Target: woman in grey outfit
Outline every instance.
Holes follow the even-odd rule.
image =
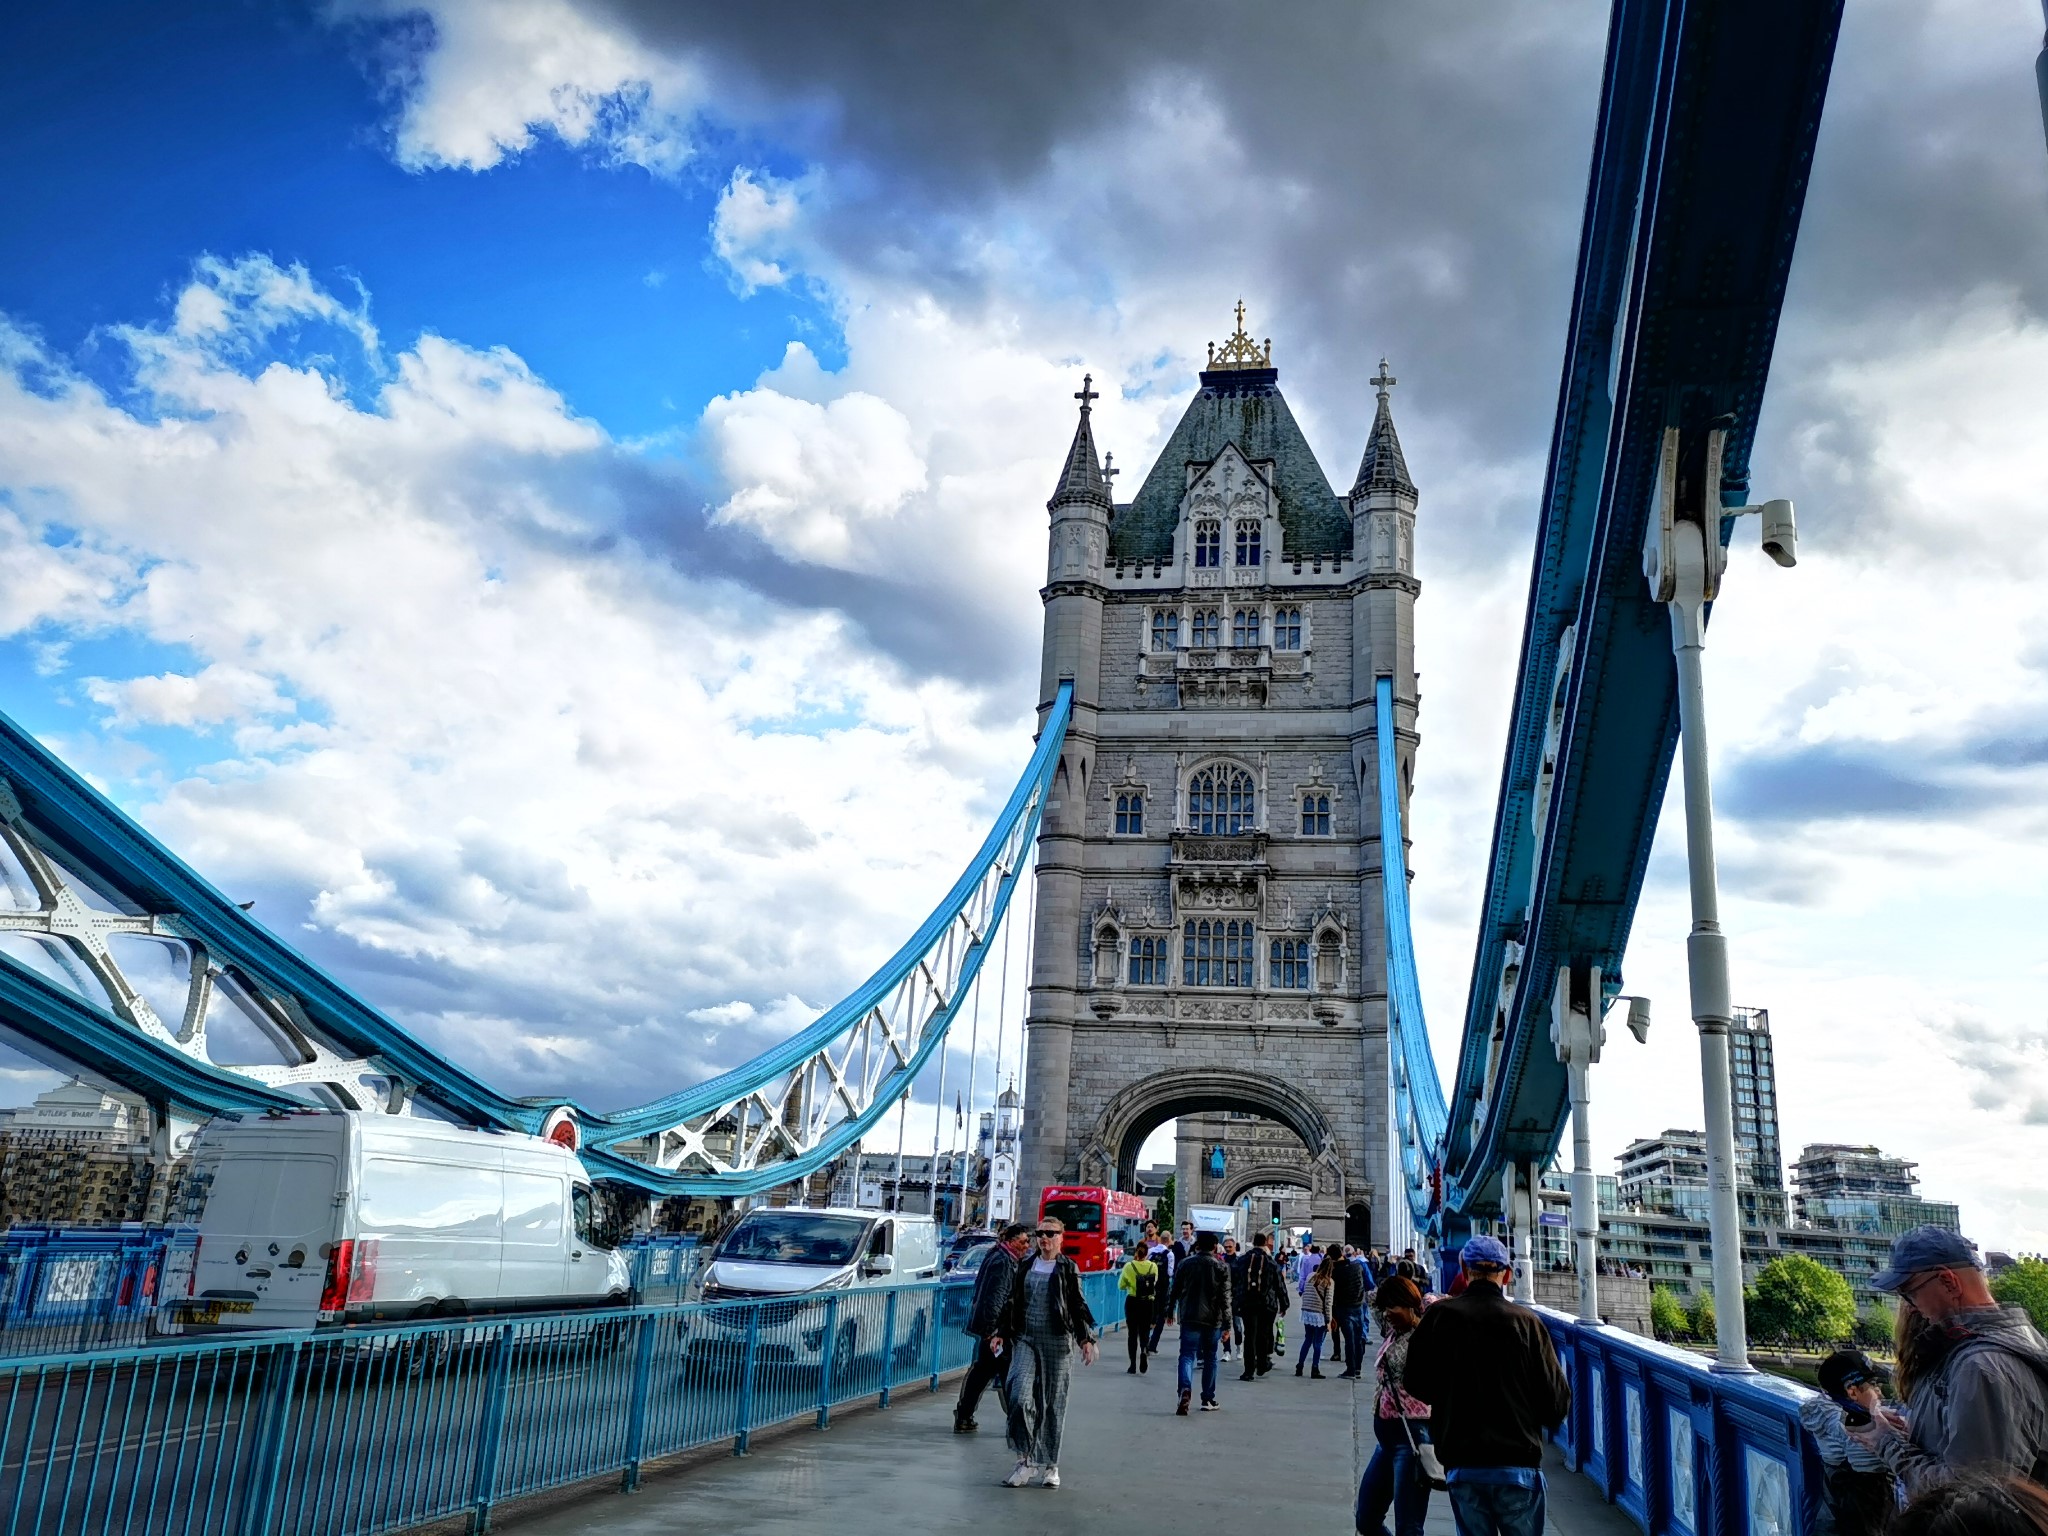
[[[1095,1320],[1082,1293],[1077,1266],[1060,1252],[1065,1228],[1057,1218],[1042,1218],[1034,1232],[1034,1255],[1018,1263],[990,1347],[1014,1350],[1010,1371],[1009,1442],[1019,1460],[1003,1485],[1023,1488],[1038,1474],[1047,1489],[1060,1486],[1058,1465],[1073,1347],[1078,1343],[1084,1364],[1093,1365],[1097,1355]]]

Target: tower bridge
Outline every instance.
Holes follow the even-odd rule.
[[[1252,1111],[1285,1126],[1307,1153],[1318,1234],[1338,1238],[1352,1204],[1381,1212],[1376,1243],[1406,1236],[1390,1132],[1388,1008],[1383,947],[1376,934],[1383,866],[1376,680],[1391,681],[1397,776],[1385,789],[1407,807],[1418,740],[1414,645],[1416,492],[1391,412],[1392,376],[1381,363],[1376,416],[1348,490],[1336,493],[1281,393],[1270,341],[1253,341],[1238,304],[1236,332],[1210,350],[1194,396],[1130,502],[1116,503],[1093,438],[1092,381],[1084,381],[1078,424],[1051,500],[1041,698],[1072,686],[1072,714],[1041,831],[1028,1031],[1025,1191],[1067,1181],[1128,1183],[1144,1138],[1171,1118],[1208,1111]]]
[[[1695,905],[1693,1014],[1701,1032],[1710,1164],[1728,1163],[1726,942],[1716,921],[1699,650],[1734,519],[1760,510],[1781,564],[1794,553],[1788,505],[1749,506],[1749,467],[1841,10],[1763,0],[1616,0],[1483,912],[1455,1071],[1439,1075],[1422,1015],[1408,911],[1408,816],[1421,737],[1414,650],[1419,495],[1400,447],[1387,364],[1358,470],[1341,494],[1307,446],[1282,395],[1271,343],[1238,326],[1210,352],[1186,411],[1129,502],[1117,502],[1092,432],[1093,379],[1050,501],[1038,742],[995,826],[932,916],[857,990],[758,1058],[621,1111],[512,1095],[428,1046],[253,919],[19,727],[0,719],[0,837],[16,897],[0,914],[0,1031],[46,1061],[142,1096],[165,1144],[199,1118],[321,1105],[545,1134],[577,1149],[592,1175],[644,1194],[756,1197],[805,1179],[859,1145],[912,1091],[973,999],[1023,884],[1031,913],[1021,1197],[1064,1179],[1127,1184],[1147,1136],[1179,1120],[1182,1160],[1218,1124],[1226,1171],[1190,1170],[1189,1191],[1300,1180],[1319,1236],[1453,1252],[1475,1225],[1505,1226],[1526,1256],[1538,1177],[1571,1119],[1586,1146],[1587,1095],[1668,776],[1682,746]],[[765,1302],[639,1308],[571,1324],[437,1320],[364,1340],[308,1334],[0,1364],[12,1414],[0,1439],[0,1531],[270,1532],[331,1508],[336,1533],[384,1531],[467,1513],[480,1528],[501,1499],[607,1474],[638,1486],[644,1464],[874,1400],[882,1405],[964,1362],[940,1286],[806,1296],[804,1326],[875,1345],[804,1369],[759,1347]],[[1807,1530],[1819,1498],[1816,1460],[1796,1418],[1800,1389],[1746,1372],[1737,1284],[1721,1300],[1722,1370],[1599,1325],[1587,1207],[1575,1200],[1581,1315],[1543,1314],[1574,1388],[1558,1455],[1645,1530]],[[698,1370],[687,1343],[714,1328],[735,1343],[736,1376]],[[237,1062],[225,1041],[258,1033],[280,1059]],[[1730,1193],[1716,1263],[1741,1259]]]

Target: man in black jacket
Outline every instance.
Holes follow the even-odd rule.
[[[1202,1411],[1216,1411],[1217,1354],[1219,1343],[1231,1326],[1232,1279],[1228,1266],[1217,1254],[1217,1235],[1210,1230],[1195,1234],[1192,1254],[1175,1269],[1166,1304],[1175,1314],[1179,1324],[1178,1415],[1187,1415],[1192,1394],[1194,1369],[1198,1359],[1201,1367]]]
[[[1469,1239],[1461,1255],[1468,1284],[1463,1294],[1428,1305],[1409,1343],[1402,1383],[1408,1394],[1430,1405],[1430,1435],[1446,1474],[1459,1536],[1542,1536],[1545,1520],[1545,1484],[1540,1470],[1543,1432],[1564,1422],[1570,1410],[1570,1389],[1544,1325],[1533,1311],[1508,1301],[1502,1289],[1511,1269],[1508,1251],[1498,1240],[1484,1236]]]
[[[1335,1267],[1333,1300],[1335,1311],[1334,1325],[1341,1339],[1346,1368],[1339,1376],[1356,1380],[1361,1375],[1365,1359],[1365,1309],[1369,1287],[1367,1270],[1363,1258],[1347,1249]]]
[[[1281,1266],[1272,1254],[1270,1235],[1262,1231],[1255,1234],[1242,1271],[1242,1313],[1245,1323],[1244,1368],[1239,1380],[1250,1381],[1271,1371],[1274,1348],[1274,1327],[1277,1316],[1287,1307],[1287,1288]]]
[[[974,1433],[978,1427],[974,1415],[984,1390],[993,1382],[1007,1411],[1006,1362],[990,1351],[989,1336],[996,1332],[998,1316],[1009,1293],[1012,1275],[1030,1240],[1030,1227],[1014,1222],[1005,1226],[983,1259],[975,1281],[968,1319],[962,1331],[976,1339],[974,1358],[963,1381],[955,1409],[953,1429],[956,1434]]]

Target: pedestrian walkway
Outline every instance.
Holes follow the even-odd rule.
[[[1369,1393],[1358,1382],[1296,1378],[1289,1363],[1257,1383],[1241,1383],[1231,1366],[1220,1388],[1221,1413],[1174,1416],[1173,1332],[1168,1330],[1165,1355],[1143,1376],[1126,1375],[1121,1335],[1110,1334],[1102,1361],[1088,1369],[1076,1361],[1058,1491],[997,1487],[1015,1462],[1004,1447],[993,1395],[984,1402],[978,1436],[950,1433],[951,1381],[936,1395],[902,1392],[890,1409],[837,1416],[826,1433],[805,1428],[761,1442],[753,1454],[651,1475],[641,1491],[626,1497],[605,1491],[526,1521],[505,1510],[499,1523],[523,1536],[658,1536],[745,1532],[750,1536],[1022,1536],[1119,1529],[1218,1532],[1251,1529],[1348,1533],[1355,1490],[1372,1447]],[[1558,1461],[1549,1470],[1551,1530],[1564,1536],[1636,1533],[1636,1527]],[[1444,1493],[1432,1498],[1429,1536],[1450,1536],[1454,1529]]]

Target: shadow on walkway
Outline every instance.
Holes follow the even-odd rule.
[[[1174,1340],[1169,1330],[1166,1354],[1143,1376],[1126,1375],[1121,1334],[1108,1335],[1104,1357],[1093,1369],[1075,1365],[1058,1491],[999,1487],[1012,1467],[993,1394],[984,1400],[977,1436],[950,1433],[954,1379],[935,1394],[901,1391],[890,1410],[838,1414],[827,1432],[801,1428],[761,1442],[754,1454],[656,1474],[633,1496],[602,1492],[525,1520],[511,1512],[500,1524],[522,1536],[909,1536],[1015,1536],[1114,1531],[1348,1533],[1357,1483],[1372,1445],[1364,1383],[1296,1378],[1289,1363],[1256,1383],[1239,1382],[1234,1365],[1223,1374],[1219,1413],[1175,1416]],[[1550,1466],[1552,1528],[1571,1536],[1637,1530],[1575,1474]],[[1430,1536],[1454,1531],[1446,1496],[1431,1500]]]

